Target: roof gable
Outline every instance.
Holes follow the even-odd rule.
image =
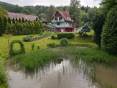
[[[71,21],[71,19],[70,15],[68,11],[58,11],[55,13],[59,13],[65,20],[70,21]]]

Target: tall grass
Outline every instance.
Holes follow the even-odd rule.
[[[24,54],[16,56],[15,56],[13,60],[22,68],[27,69],[25,70],[33,71],[39,68],[40,67],[44,66],[44,65],[49,63],[50,62],[58,59],[59,58],[65,56],[63,57],[71,58],[75,58],[75,60],[81,59],[91,62],[105,63],[109,64],[114,62],[115,64],[115,60],[117,63],[117,56],[114,56],[107,53],[99,49],[95,48],[87,48],[83,47],[85,48],[81,47],[82,48],[78,47],[64,47],[66,48],[62,48],[48,49],[43,49],[39,50]]]
[[[3,59],[0,58],[0,88],[7,88],[8,87],[7,84],[7,80],[5,70],[4,66],[4,62]]]
[[[59,54],[51,50],[47,49],[40,49],[42,50],[33,51],[29,53],[24,54],[16,56],[15,56],[13,60],[16,61],[14,62],[20,66],[20,67],[29,71],[34,71],[38,69],[39,67],[43,67],[42,66],[47,64],[51,61],[52,61],[56,60],[59,56]]]
[[[94,48],[89,48],[83,47],[85,48],[81,47],[76,47],[78,48],[74,47],[67,47],[69,48],[65,48],[65,50],[64,50],[66,54],[70,55],[77,59],[81,59],[91,62],[93,62],[106,63],[110,64],[114,62],[117,62],[117,56],[114,56],[109,54],[104,51],[100,50],[102,49]]]

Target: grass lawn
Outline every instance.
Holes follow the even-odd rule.
[[[35,48],[36,50],[38,46],[42,49],[43,49],[47,48],[47,44],[52,43],[59,44],[60,40],[52,40],[51,38],[47,37],[45,38],[43,38],[39,40],[31,42],[24,42],[24,47],[25,45],[26,52],[28,52],[32,51],[32,44],[36,45],[35,46]],[[79,38],[79,36],[74,39],[69,40],[70,44],[72,45],[87,46],[96,47],[96,44],[94,44],[91,38],[83,39]],[[8,45],[8,38],[7,38],[3,36],[1,37],[0,38],[0,43],[1,41],[0,46],[0,54],[1,56],[6,58],[8,55],[8,48],[9,50]],[[25,35],[21,35],[19,36],[12,36],[10,39],[10,41],[15,40],[22,40]],[[18,49],[18,47],[16,44],[15,49]]]
[[[53,43],[53,42],[57,43],[59,41],[52,40],[47,38],[43,38],[37,41],[29,42],[24,42],[25,47],[26,51],[26,52],[30,52],[32,49],[32,44],[35,44],[35,46],[39,46],[41,48],[47,48],[47,44],[49,43]],[[3,58],[4,57],[8,56],[8,39],[7,39],[4,37],[0,37],[0,43],[1,41],[0,46],[0,54]],[[20,35],[22,36],[12,36],[10,40],[10,41],[15,40],[22,40],[25,35]],[[15,48],[18,48],[18,46],[15,46]]]

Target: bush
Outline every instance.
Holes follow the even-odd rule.
[[[7,79],[5,71],[4,61],[3,58],[0,57],[0,88],[7,88],[8,87],[7,84]]]
[[[32,36],[27,36],[23,38],[24,43],[25,42],[29,42],[33,41]]]
[[[107,16],[107,18],[103,29],[102,38],[101,44],[102,46],[101,45],[102,49],[103,49],[110,53],[115,54],[117,54],[117,7],[116,7],[112,9],[111,9]]]
[[[92,21],[93,25],[92,23],[92,28],[93,28],[95,33],[94,38],[95,43],[99,46],[100,49],[101,45],[101,34],[103,29],[104,21],[105,21],[104,14],[100,13],[102,12],[97,12],[97,13],[94,17]]]
[[[9,55],[10,57],[16,55],[25,53],[25,51],[24,44],[19,40],[15,40],[10,43]],[[20,50],[19,51],[15,51],[13,48],[15,43],[18,43],[20,46]]]
[[[57,45],[54,43],[49,43],[47,46],[51,48],[55,48]]]
[[[68,46],[68,39],[66,38],[64,38],[60,40],[60,45],[63,46]]]
[[[53,35],[52,37],[51,35],[51,39],[57,39],[57,37]]]
[[[23,55],[18,55],[13,58],[13,61],[20,65],[21,69],[25,69],[25,71],[35,72],[38,71],[39,67],[40,69],[41,67],[46,65],[51,62],[56,60],[56,59],[60,57],[59,54],[60,53],[57,53],[54,51],[50,49],[41,49],[36,51],[35,51],[28,53],[27,53]]]
[[[59,33],[58,35],[57,33],[57,38],[60,39],[64,38],[71,39],[72,39],[76,36],[72,33]]]

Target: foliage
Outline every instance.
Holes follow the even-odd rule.
[[[76,24],[75,24],[78,28],[80,25],[80,9],[79,5],[80,7],[79,2],[78,0],[71,0],[70,8],[69,12],[70,12],[72,18]]]
[[[7,21],[7,17],[6,19],[7,13],[8,12],[4,9],[0,7],[0,35],[1,37],[2,33],[4,33],[6,29]]]
[[[69,55],[77,60],[78,59],[86,60],[86,61],[99,63],[103,63],[112,64],[117,62],[117,56],[115,56],[111,55],[104,51],[98,48],[94,48],[80,47],[75,48],[77,47],[66,47],[68,48],[64,48],[64,54]]]
[[[53,35],[52,34],[51,39],[57,39],[57,36]]]
[[[5,32],[7,24],[7,20],[6,17],[0,17],[0,36]]]
[[[58,33],[57,36],[58,39],[65,38],[69,39],[73,39],[75,37],[74,33]]]
[[[54,43],[50,43],[46,45],[51,48],[55,48],[57,45]]]
[[[51,60],[52,61],[56,60],[59,56],[58,54],[51,50],[47,49],[39,49],[41,50],[34,51],[30,53],[27,53],[23,55],[19,55],[15,57],[14,58],[15,61],[19,64],[21,68],[24,68],[29,71],[34,71],[39,70],[37,69],[44,65],[48,64]]]
[[[27,22],[29,21],[23,22],[23,19],[21,19],[20,23],[18,19],[17,21],[11,20],[12,22],[7,24],[7,28],[6,32],[12,34],[16,35],[27,34],[37,34],[42,32],[43,31],[43,27],[41,22],[39,21],[31,21]],[[14,21],[14,22],[13,23],[13,21]]]
[[[88,13],[82,10],[81,11],[81,19],[80,17],[81,21],[81,26],[87,23],[88,23],[89,19],[88,17]],[[82,9],[82,8],[81,7],[81,9]]]
[[[4,17],[7,16],[7,12],[4,8],[0,7],[0,17]]]
[[[40,46],[40,50],[41,49],[49,48],[47,46],[47,44],[52,43],[56,43],[54,44],[59,45],[60,44],[60,40],[56,39],[54,39],[54,40],[48,37],[48,36],[52,34],[50,31],[49,33],[47,32],[42,33],[46,36],[42,37],[38,40],[30,42],[24,42],[25,47],[26,51],[27,52],[31,52],[32,50],[31,46],[34,42],[35,46]],[[87,46],[97,47],[97,46],[93,41],[91,36],[95,35],[94,34],[94,32],[92,31],[86,34],[90,37],[88,37],[85,39],[80,38],[78,33],[74,39],[70,39],[69,42],[69,43],[73,45],[77,45],[77,44],[81,46],[83,46],[81,45],[85,46],[89,45]],[[9,50],[8,46],[9,48],[8,43],[8,39],[6,37],[2,36],[1,38],[0,36],[0,41],[3,43],[0,43],[0,55],[1,53],[2,57],[6,57],[4,58],[8,57],[8,50],[9,52],[8,48]],[[10,39],[10,41],[15,40],[21,40],[27,35],[18,35],[16,36],[12,36]],[[29,35],[35,37],[37,36],[41,36],[39,35]],[[15,45],[16,49],[18,49],[18,44]]]
[[[88,24],[84,24],[83,28],[82,26],[80,30],[79,28],[79,32],[86,33],[86,32],[90,32],[90,29]]]
[[[98,9],[94,12],[97,14],[94,14],[94,16],[92,20],[92,27],[95,33],[94,38],[95,43],[100,47],[101,47],[101,34],[103,29],[104,21],[105,21],[104,14],[99,10],[101,9]]]
[[[32,38],[32,36],[27,36],[23,38],[24,43],[25,42],[29,42],[33,41]]]
[[[7,88],[8,87],[7,84],[7,80],[5,70],[4,66],[4,62],[2,58],[0,56],[0,88]]]
[[[35,46],[34,42],[32,45],[32,50],[34,50]]]
[[[24,54],[25,52],[24,44],[19,40],[15,40],[10,43],[9,55],[10,57],[18,54]],[[15,51],[14,48],[14,44],[17,43],[20,45],[20,50],[19,51]]]
[[[63,46],[68,46],[68,39],[66,38],[62,38],[60,41],[60,45]]]
[[[102,49],[103,49],[110,53],[117,54],[117,7],[113,7],[115,8],[112,8],[109,12],[107,17],[106,20],[103,30],[102,37]]]
[[[41,49],[36,51],[30,52],[32,53],[27,53],[23,55],[19,55],[14,57],[13,61],[15,61],[18,65],[19,63],[20,67],[26,70],[31,71],[38,71],[39,67],[43,66],[47,64],[52,61],[56,61],[59,58],[63,56],[63,52],[65,57],[67,56],[68,58],[70,55],[70,58],[74,58],[75,60],[80,59],[81,59],[91,62],[104,63],[108,63],[106,64],[111,63],[109,64],[114,63],[115,63],[116,60],[117,62],[116,56],[110,55],[107,53],[99,49],[93,48],[79,47],[81,48],[76,47],[78,48],[74,47],[66,47],[66,49],[65,47],[63,51],[62,49],[64,48],[48,49]]]
[[[113,8],[116,6],[117,6],[117,0],[103,0],[101,6],[102,4],[103,13],[104,11],[105,16],[107,16],[108,12]]]

